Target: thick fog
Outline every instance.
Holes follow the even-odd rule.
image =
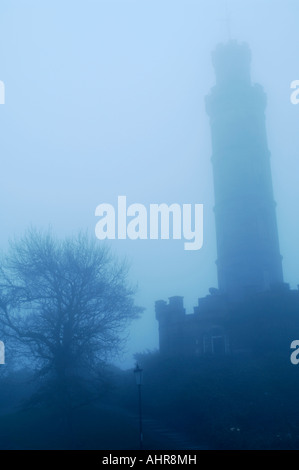
[[[128,204],[139,203],[146,205],[157,203],[204,204],[204,245],[200,251],[185,251],[183,240],[112,240],[107,242],[118,256],[127,258],[131,265],[130,278],[133,284],[138,283],[137,304],[147,308],[142,318],[132,325],[127,350],[121,361],[122,368],[132,364],[132,353],[158,348],[158,325],[155,319],[154,301],[174,295],[184,296],[187,311],[191,312],[198,298],[207,294],[209,287],[217,287],[215,225],[213,212],[214,196],[211,159],[211,142],[209,122],[205,109],[205,98],[216,81],[210,55],[218,43],[234,39],[249,44],[252,54],[252,80],[263,86],[268,98],[266,114],[269,149],[272,155],[271,163],[285,281],[295,287],[299,281],[299,226],[296,207],[299,199],[298,173],[299,169],[299,107],[290,103],[290,82],[298,80],[299,6],[297,0],[236,0],[227,2],[220,0],[66,0],[62,2],[57,0],[2,0],[0,10],[0,78],[5,84],[5,106],[0,106],[1,126],[1,245],[4,250],[10,238],[22,234],[30,225],[47,229],[50,225],[59,236],[69,235],[86,228],[93,237],[96,224],[95,209],[101,203],[117,204],[117,196],[127,196]]]

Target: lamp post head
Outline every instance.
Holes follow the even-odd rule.
[[[134,370],[135,380],[136,378],[136,384],[137,386],[141,386],[142,384],[142,377],[143,369],[141,368],[140,367],[138,363],[136,363],[136,366]]]

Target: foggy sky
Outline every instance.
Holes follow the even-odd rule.
[[[210,286],[217,286],[213,182],[212,177],[210,129],[204,101],[215,81],[210,55],[217,44],[231,38],[248,42],[252,52],[252,80],[263,85],[268,98],[267,127],[280,238],[285,280],[295,287],[299,281],[299,223],[297,213],[299,194],[298,174],[299,170],[299,107],[290,104],[290,82],[298,78],[299,5],[297,0],[236,0],[228,2],[220,0],[42,0],[2,0],[0,8],[0,76],[6,87],[6,104],[0,107],[1,131],[1,247],[5,248],[10,237],[22,233],[31,225],[47,228],[51,226],[60,237],[87,228],[93,236],[96,220],[94,214],[96,206],[101,203],[116,204],[118,195],[126,195],[129,203],[204,203],[204,247],[198,252],[183,251],[183,241],[110,241],[111,248],[131,262],[131,280],[139,286],[137,303],[147,308],[142,320],[135,323],[131,330],[131,340],[122,365],[130,365],[132,352],[157,348],[158,328],[154,315],[154,301],[174,295],[184,295],[187,311],[191,312],[199,297],[207,294]],[[229,27],[226,19],[226,2],[229,10]]]

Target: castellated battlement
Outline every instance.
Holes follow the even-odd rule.
[[[156,301],[155,305],[156,317],[158,321],[165,321],[168,323],[180,319],[184,318],[186,314],[186,310],[184,308],[183,297],[178,296],[174,296],[169,298],[169,303],[163,300]]]
[[[207,354],[229,354],[229,346],[228,337],[225,331],[224,325],[228,312],[228,305],[225,296],[219,295],[217,289],[210,289],[211,294],[204,298],[200,298],[192,314],[186,314],[186,310],[184,307],[183,297],[177,296],[171,297],[168,302],[161,300],[156,302],[155,306],[156,316],[159,324],[160,352],[165,355],[200,356]]]
[[[169,298],[169,302],[161,300],[156,303],[156,315],[159,325],[160,353],[165,356],[181,356],[190,357],[265,354],[283,350],[287,353],[294,334],[298,336],[299,330],[298,314],[299,310],[299,290],[292,290],[287,283],[277,283],[271,285],[268,290],[257,292],[250,289],[236,300],[214,288],[210,289],[210,294],[205,297],[198,299],[198,305],[194,307],[194,313],[186,313],[182,297],[177,296]]]

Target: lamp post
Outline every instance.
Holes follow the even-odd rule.
[[[139,423],[140,443],[140,450],[144,449],[143,448],[143,433],[142,412],[142,396],[141,392],[142,380],[143,369],[141,369],[137,362],[135,369],[134,368],[134,373],[136,381],[136,384],[138,388],[139,409]]]

